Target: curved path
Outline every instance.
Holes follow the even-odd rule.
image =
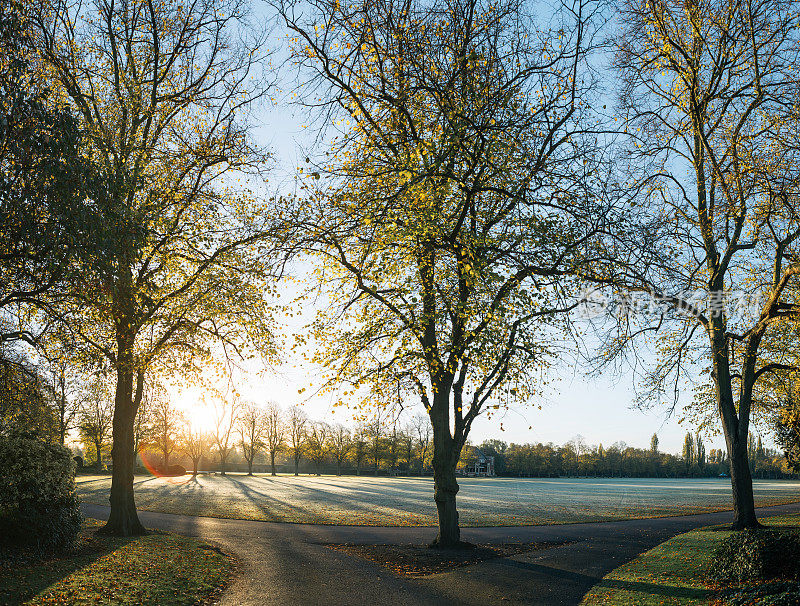
[[[199,517],[142,511],[138,514],[145,526],[197,537],[216,543],[239,558],[241,565],[238,575],[222,598],[222,605],[321,605],[328,606],[369,604],[424,605],[460,604],[469,605],[502,604],[575,605],[601,577],[623,563],[672,536],[700,526],[729,522],[733,514],[726,512],[653,519],[543,526],[463,528],[462,537],[470,542],[485,543],[549,541],[570,543],[544,550],[491,560],[418,579],[402,578],[375,564],[325,547],[324,543],[360,543],[419,544],[430,541],[435,533],[433,528],[308,525]],[[759,516],[800,512],[800,503],[758,509]],[[107,519],[109,507],[83,504],[83,511],[89,517]]]

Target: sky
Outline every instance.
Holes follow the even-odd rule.
[[[488,420],[481,418],[475,422],[470,436],[473,444],[491,438],[517,443],[537,442],[562,444],[579,436],[589,445],[622,443],[648,449],[652,433],[658,433],[661,452],[680,453],[686,432],[696,430],[690,425],[679,423],[680,407],[672,418],[659,406],[645,412],[634,407],[634,379],[631,371],[588,377],[584,370],[564,361],[550,371],[559,378],[548,392],[525,405],[518,406]],[[260,108],[256,114],[255,139],[273,151],[274,165],[268,188],[283,194],[292,190],[293,176],[300,159],[317,150],[311,149],[312,135],[301,126],[309,120],[303,111],[289,100],[291,82],[286,79],[292,71],[285,71],[279,84],[284,90],[277,94],[275,104]],[[310,387],[318,371],[303,364],[299,356],[291,355],[287,350],[283,364],[270,370],[255,366],[236,378],[236,388],[245,399],[258,403],[274,400],[284,407],[302,403],[311,418],[331,422],[348,422],[348,411],[332,408],[330,399],[308,397],[309,389],[301,395],[297,390]],[[176,384],[170,390],[182,407],[191,408],[198,399],[198,392]],[[314,309],[302,309],[304,318],[291,320],[283,325],[284,340],[289,342],[294,332],[302,330],[303,319],[311,319]],[[703,437],[707,449],[725,447],[721,435]],[[281,43],[284,34],[278,29],[273,32],[277,46]],[[279,68],[282,54],[279,50],[272,59]],[[415,405],[412,414],[422,413],[421,405]],[[682,405],[687,403],[689,396],[681,401]],[[773,443],[765,436],[768,446]]]

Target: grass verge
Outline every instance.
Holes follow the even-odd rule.
[[[565,544],[563,543],[542,542],[534,543],[482,544],[460,549],[433,549],[423,545],[381,545],[359,544],[327,544],[329,548],[371,561],[392,571],[401,576],[412,578],[422,577],[444,572],[464,566],[468,566],[486,560],[510,556]]]
[[[225,586],[233,571],[233,560],[213,546],[191,538],[169,533],[155,532],[143,537],[122,538],[97,535],[95,531],[101,523],[87,519],[76,549],[71,553],[46,559],[8,560],[0,562],[0,604],[9,605],[23,604],[42,605],[46,604],[185,605],[205,604],[214,600]]]
[[[735,588],[720,585],[708,578],[715,551],[732,532],[719,527],[707,527],[676,536],[639,556],[608,574],[583,597],[582,606],[601,605],[628,606],[675,605],[688,606],[732,604],[731,596]],[[800,514],[767,518],[760,521],[766,526],[800,532]]]

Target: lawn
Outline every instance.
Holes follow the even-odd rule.
[[[212,546],[190,538],[161,532],[135,538],[119,538],[99,536],[94,533],[100,522],[88,520],[80,538],[79,545],[74,552],[64,556],[23,561],[0,561],[0,604],[9,605],[21,604],[42,605],[48,604],[181,605],[203,604],[212,601],[226,584],[234,566],[231,559]]]
[[[716,528],[705,528],[679,535],[642,554],[630,562],[616,569],[604,577],[583,599],[582,606],[608,605],[621,606],[654,606],[658,605],[677,606],[723,605],[727,603],[718,589],[708,577],[714,551],[732,532]],[[772,527],[795,528],[800,524],[800,514],[762,519],[762,524]]]
[[[436,517],[431,478],[404,478],[336,476],[281,476],[229,474],[174,478],[135,477],[136,503],[140,509],[195,515],[288,522],[375,525],[436,525]],[[460,521],[466,526],[523,525],[580,522],[677,515],[730,509],[731,491],[729,479],[539,479],[461,478],[458,499]],[[757,504],[761,506],[800,501],[800,481],[754,481]],[[86,503],[107,504],[110,485],[109,476],[77,476],[78,494]]]

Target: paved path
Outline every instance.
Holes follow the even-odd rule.
[[[363,543],[418,544],[430,541],[435,533],[433,528],[344,526],[292,524],[198,517],[141,511],[139,515],[145,526],[177,532],[215,542],[239,558],[241,565],[238,576],[223,596],[222,605],[383,605],[479,605],[494,604],[575,605],[600,578],[621,564],[672,536],[700,526],[729,522],[733,516],[730,512],[641,520],[544,526],[464,528],[461,537],[472,542],[485,543],[549,541],[570,543],[544,550],[492,560],[419,579],[405,579],[369,562],[326,548],[325,543]],[[800,503],[757,510],[761,516],[800,512]],[[108,516],[109,507],[83,504],[86,516],[104,519]]]

